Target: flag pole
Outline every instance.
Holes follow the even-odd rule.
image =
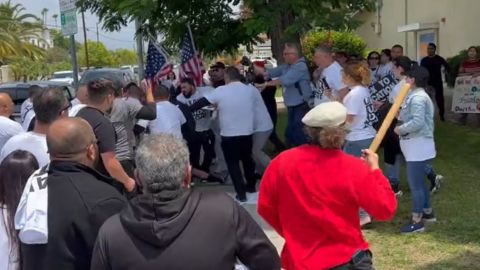
[[[193,46],[194,52],[194,57],[196,57],[199,61],[198,57],[197,52],[198,54],[197,50],[193,36],[190,25],[191,24],[187,23],[187,26],[191,41]],[[200,64],[198,61],[197,61],[196,60],[198,70],[201,71]]]

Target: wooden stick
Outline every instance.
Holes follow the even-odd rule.
[[[369,148],[372,152],[377,152],[384,137],[392,122],[396,116],[399,110],[401,105],[404,101],[410,89],[410,84],[406,83],[401,89],[393,104],[385,118],[372,143]]]

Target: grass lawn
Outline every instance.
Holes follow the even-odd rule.
[[[480,164],[477,159],[480,152],[480,130],[472,128],[458,126],[454,124],[438,122],[436,126],[436,140],[438,156],[434,162],[435,171],[446,177],[439,192],[432,197],[432,204],[438,220],[435,224],[428,224],[425,233],[413,235],[400,235],[399,230],[409,219],[411,204],[411,199],[404,172],[402,176],[401,185],[405,195],[399,199],[396,217],[391,223],[375,223],[372,229],[365,230],[364,234],[372,249],[376,269],[384,270],[417,269],[421,270],[440,269],[480,269],[480,182]],[[283,111],[279,116],[278,133],[282,138],[286,122],[286,115]]]

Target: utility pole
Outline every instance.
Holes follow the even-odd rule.
[[[71,35],[70,38],[70,51],[72,64],[73,74],[74,86],[77,87],[78,85],[78,67],[76,53],[75,43],[75,39],[74,35]]]
[[[83,26],[84,42],[85,49],[86,65],[87,71],[89,68],[89,64],[88,49],[87,40],[86,29],[87,31],[85,24],[85,19],[84,12],[82,9],[81,13]]]
[[[136,36],[137,48],[138,69],[139,84],[145,77],[144,69],[144,65],[143,56],[144,56],[143,51],[143,37],[144,36],[139,33],[140,26],[140,22],[136,18],[135,21],[135,26],[137,34]]]

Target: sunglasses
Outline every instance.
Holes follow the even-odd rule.
[[[62,109],[60,112],[61,113],[68,110],[72,107],[72,105],[70,101],[68,101],[67,105],[63,108]]]

